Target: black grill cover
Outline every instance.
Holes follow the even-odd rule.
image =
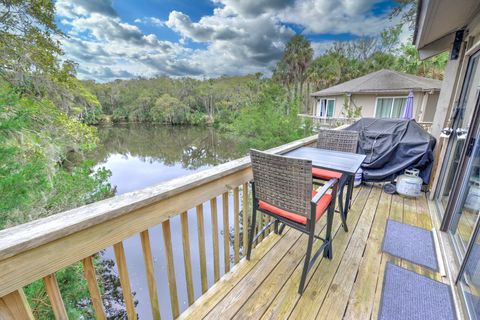
[[[412,168],[420,169],[420,176],[423,180],[425,184],[429,183],[433,162],[433,151],[436,141],[434,137],[432,136],[413,120],[403,119],[389,119],[363,118],[344,129],[359,131],[359,144],[357,152],[367,156],[362,166],[363,172],[363,179],[366,181],[392,181],[397,176],[403,173],[405,169]]]

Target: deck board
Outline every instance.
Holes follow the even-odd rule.
[[[359,272],[351,293],[349,300],[347,311],[344,318],[347,319],[369,319],[372,312],[376,290],[376,284],[380,271],[382,255],[380,254],[383,237],[385,222],[389,215],[391,199],[392,196],[382,192],[366,247],[366,249],[359,267]]]
[[[250,318],[251,319],[257,319],[263,316],[266,319],[280,318],[282,314],[284,318],[288,316],[293,308],[299,296],[297,293],[303,267],[303,262],[305,258],[305,248],[307,239],[307,235],[302,235],[302,246],[296,246],[296,265],[286,274],[291,274],[287,281],[280,281],[286,277],[278,269],[266,279],[264,283],[238,312],[235,318],[240,319]],[[313,273],[324,257],[320,256],[312,267],[312,272],[309,273],[306,281],[307,285]],[[333,237],[341,228],[341,223],[340,219],[335,219],[332,229]],[[322,218],[317,226],[318,233],[323,235],[325,231],[325,220]],[[321,244],[320,242],[314,242],[313,252],[315,252]],[[358,193],[354,192],[354,200]],[[289,262],[292,257],[287,257]]]
[[[305,254],[306,236],[294,230],[287,230],[282,236],[271,235],[252,251],[252,261],[244,260],[182,314],[180,318],[189,319],[353,319],[377,319],[386,262],[390,261],[440,281],[447,282],[437,273],[381,252],[381,247],[387,218],[431,229],[433,225],[428,208],[428,201],[425,195],[416,199],[407,199],[399,196],[386,194],[379,185],[355,188],[354,199],[348,218],[349,232],[345,233],[341,227],[338,215],[335,216],[333,231],[333,260],[319,258],[308,274],[305,292],[301,297],[297,292]],[[318,232],[324,234],[325,222],[322,218],[317,226]]]

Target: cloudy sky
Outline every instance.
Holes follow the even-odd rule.
[[[269,73],[274,64],[280,58],[286,43],[295,33],[303,34],[310,40],[317,56],[335,40],[348,40],[363,36],[376,36],[383,29],[393,24],[387,17],[394,4],[393,0],[179,0],[138,0],[134,1],[118,0],[57,0],[57,24],[69,37],[61,40],[66,56],[79,64],[78,73],[80,79],[92,79],[104,82],[119,78],[150,77],[158,75],[204,77],[214,77],[224,75],[238,75],[256,72]]]

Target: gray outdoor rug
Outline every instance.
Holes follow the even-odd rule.
[[[456,319],[456,316],[452,297],[449,286],[390,263],[387,263],[385,272],[381,303],[380,308],[379,319],[384,320],[427,320],[431,319],[439,320],[443,319],[447,320]]]
[[[434,242],[432,231],[388,219],[383,240],[382,251],[411,262],[431,269],[434,271],[438,271],[438,265]]]

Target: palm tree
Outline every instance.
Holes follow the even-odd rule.
[[[295,98],[299,97],[299,90],[302,94],[304,83],[307,77],[306,71],[308,68],[313,58],[313,50],[309,41],[302,35],[296,35],[291,38],[287,44],[282,58],[277,65],[275,72],[275,77],[290,88],[293,84],[293,92]]]
[[[342,72],[342,67],[340,62],[335,55],[331,54],[326,54],[317,58],[312,62],[307,71],[307,78],[309,82],[313,84],[315,90],[320,90],[332,86],[336,84],[341,80]]]

